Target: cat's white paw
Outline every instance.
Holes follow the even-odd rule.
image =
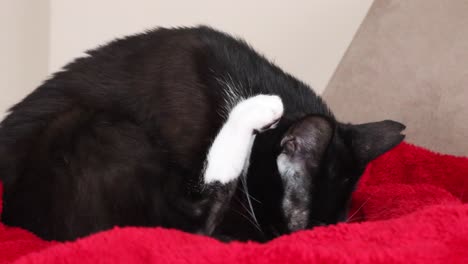
[[[207,184],[215,182],[219,182],[225,184],[236,179],[248,170],[251,149],[255,138],[255,131],[261,132],[267,129],[274,127],[281,117],[283,113],[283,104],[280,98],[274,95],[260,95],[246,99],[237,104],[231,112],[228,119],[221,129],[214,141],[209,151],[207,158],[207,167],[205,168],[204,181]]]
[[[204,176],[204,182],[207,184],[218,182],[222,184],[226,184],[240,177],[243,173],[247,171],[250,157],[250,151],[252,147],[255,136],[253,135],[247,137],[228,136],[223,138],[223,142],[219,141],[220,145],[213,146],[208,156],[207,165]]]
[[[284,109],[282,101],[280,97],[276,95],[258,95],[240,102],[240,103],[235,106],[230,115],[230,118],[240,126],[249,130],[261,132],[271,128],[274,128],[282,116]]]

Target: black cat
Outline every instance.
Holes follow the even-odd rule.
[[[70,240],[116,226],[160,226],[227,239],[266,241],[280,235],[302,229],[345,221],[351,194],[367,163],[403,141],[403,124],[392,121],[355,125],[339,123],[320,98],[306,85],[269,62],[242,41],[207,27],[159,29],[121,39],[89,52],[87,57],[77,59],[44,83],[13,108],[0,127],[0,177],[4,184],[3,222],[27,229],[45,239]]]

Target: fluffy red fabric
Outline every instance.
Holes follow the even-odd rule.
[[[0,225],[0,263],[160,263],[356,263],[468,263],[468,177],[468,159],[434,153],[418,147],[404,143],[370,164],[353,199],[352,223],[345,223],[334,226],[321,227],[278,238],[266,244],[236,242],[225,244],[210,238],[159,228],[117,228],[68,243],[46,242],[23,230]]]

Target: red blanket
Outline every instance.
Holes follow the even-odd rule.
[[[468,263],[468,159],[436,154],[415,146],[404,143],[370,164],[353,198],[352,223],[345,223],[334,226],[316,228],[281,237],[265,244],[236,242],[225,244],[210,238],[159,228],[117,228],[70,243],[45,242],[25,230],[0,225],[0,263],[160,263],[356,263]]]

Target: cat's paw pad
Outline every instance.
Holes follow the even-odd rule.
[[[232,115],[236,120],[255,132],[262,132],[269,129],[276,127],[276,126],[283,114],[284,109],[282,101],[280,97],[275,95],[258,95],[240,102],[232,111]]]

